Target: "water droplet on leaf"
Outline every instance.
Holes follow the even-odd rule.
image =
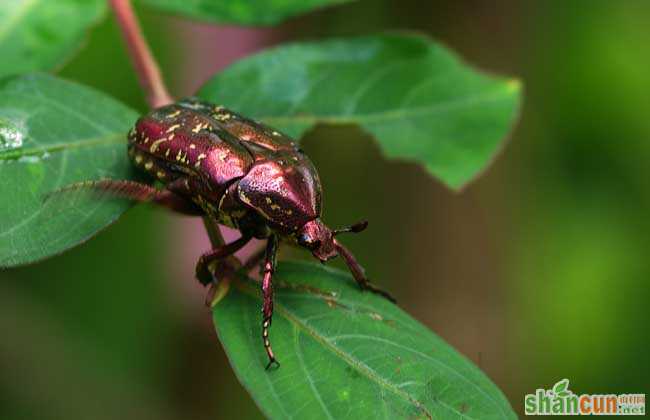
[[[16,149],[22,147],[24,134],[18,128],[18,127],[8,120],[0,118],[0,151],[7,150]]]
[[[43,159],[47,159],[51,155],[47,152],[46,152],[41,155],[24,155],[17,159],[17,162],[24,163],[38,163],[42,161]]]

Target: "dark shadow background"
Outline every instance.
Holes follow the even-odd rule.
[[[325,189],[325,221],[337,227],[366,217],[372,223],[367,233],[346,239],[373,278],[395,292],[402,306],[475,362],[503,389],[515,409],[521,414],[524,394],[569,377],[571,390],[578,393],[648,393],[650,370],[648,312],[650,265],[650,196],[648,166],[650,155],[650,3],[630,0],[518,1],[364,1],[323,11],[291,21],[272,31],[216,28],[168,17],[140,7],[144,28],[175,94],[189,95],[204,79],[236,57],[283,40],[373,33],[387,29],[420,30],[449,46],[478,68],[521,78],[526,89],[522,115],[505,150],[486,174],[460,194],[452,193],[414,164],[384,160],[374,140],[354,127],[319,127],[309,133],[303,145],[320,169]],[[207,241],[190,221],[145,206],[132,209],[119,222],[86,244],[43,264],[0,272],[0,418],[180,419],[257,418],[262,416],[233,375],[216,337],[199,287],[193,278],[193,260]],[[109,19],[93,30],[88,43],[78,56],[63,68],[62,75],[106,91],[143,112],[146,108],[114,23]]]

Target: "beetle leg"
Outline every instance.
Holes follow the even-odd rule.
[[[262,312],[263,316],[262,329],[262,336],[264,347],[268,357],[269,361],[266,367],[267,371],[274,364],[279,367],[280,363],[276,360],[272,350],[269,338],[269,329],[272,321],[273,309],[273,291],[272,276],[275,271],[277,250],[278,246],[278,239],[276,235],[271,235],[268,240],[266,250],[265,260],[263,268],[262,290],[263,298],[263,305]]]
[[[346,264],[349,268],[355,280],[362,290],[367,290],[380,295],[392,302],[396,304],[396,300],[387,292],[372,284],[367,278],[362,267],[357,261],[351,252],[334,238],[335,246],[338,252],[343,258]]]
[[[117,180],[106,179],[102,180],[80,182],[71,184],[48,194],[44,200],[49,200],[54,197],[68,193],[81,192],[85,191],[95,193],[101,197],[106,196],[126,199],[138,202],[151,202],[168,208],[177,212],[189,215],[202,215],[203,211],[193,203],[180,195],[175,190],[181,191],[175,184],[179,184],[184,179],[181,179],[171,182],[163,191],[147,184],[126,180]],[[69,201],[65,203],[69,206]]]
[[[239,250],[249,242],[251,238],[250,236],[243,236],[238,239],[228,244],[223,245],[217,248],[203,254],[199,259],[196,266],[196,278],[204,285],[212,284],[213,277],[209,266],[216,261],[223,259],[233,254]]]

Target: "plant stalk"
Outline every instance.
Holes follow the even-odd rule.
[[[116,19],[119,25],[141,85],[146,94],[148,103],[151,108],[157,108],[174,102],[166,87],[158,65],[144,37],[139,23],[136,17],[130,0],[109,0],[110,5],[115,14]],[[206,217],[204,223],[213,248],[224,244],[224,240],[219,227]]]
[[[129,53],[139,79],[141,85],[147,96],[147,102],[152,109],[174,102],[167,89],[158,66],[144,37],[138,21],[133,10],[130,0],[109,0],[110,5],[113,10],[128,48]]]
[[[203,217],[203,222],[207,232],[212,248],[214,249],[224,244],[225,242],[218,225],[212,218],[205,216],[207,217]]]

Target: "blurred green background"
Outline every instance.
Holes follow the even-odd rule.
[[[325,191],[325,221],[337,227],[367,217],[371,229],[346,240],[375,280],[393,291],[403,307],[475,362],[503,389],[517,412],[522,412],[524,394],[567,377],[575,393],[649,393],[650,373],[648,302],[650,298],[650,177],[647,170],[650,153],[650,2],[643,1],[463,1],[363,1],[294,19],[278,28],[261,30],[210,27],[138,9],[146,33],[175,95],[189,95],[209,76],[235,58],[280,41],[369,33],[389,29],[420,30],[449,46],[477,68],[522,78],[526,92],[521,117],[502,153],[486,174],[459,194],[452,193],[412,164],[384,160],[373,140],[355,127],[320,127],[309,133],[303,145],[320,169]],[[193,278],[193,261],[207,245],[199,224],[143,205],[128,212],[120,221],[83,246],[38,265],[0,272],[0,419],[152,418],[171,419],[260,418],[261,414],[235,378],[217,341],[199,284]],[[61,70],[62,75],[106,91],[143,112],[146,108],[114,23],[109,19],[94,29],[81,53]],[[306,254],[290,251],[283,255],[306,258]]]

